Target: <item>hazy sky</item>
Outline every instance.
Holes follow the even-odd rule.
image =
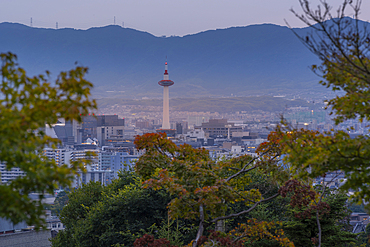
[[[164,35],[168,36],[172,35],[181,36],[207,30],[223,28],[234,26],[245,26],[253,24],[270,23],[285,25],[284,18],[294,27],[305,26],[297,20],[288,9],[293,8],[300,11],[298,0],[0,0],[0,22],[15,22],[30,25],[31,16],[34,27],[40,27],[55,28],[57,21],[59,28],[68,27],[82,29],[113,24],[115,15],[116,24],[120,25],[124,22],[123,26],[149,32],[157,36]],[[363,0],[361,19],[370,21],[370,0]],[[334,6],[339,5],[343,0],[327,0]],[[319,1],[311,0],[315,5]]]

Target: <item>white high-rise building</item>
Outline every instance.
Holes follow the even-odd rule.
[[[55,161],[59,166],[63,165],[67,162],[65,157],[66,149],[58,149],[48,148],[44,148],[43,153],[47,158],[55,160]]]

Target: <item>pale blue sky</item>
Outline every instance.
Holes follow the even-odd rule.
[[[40,27],[55,28],[57,21],[59,28],[70,27],[80,29],[113,24],[115,15],[117,24],[127,27],[149,32],[157,36],[166,35],[172,35],[181,36],[207,30],[223,28],[234,26],[245,26],[253,24],[270,23],[285,25],[284,18],[294,27],[303,27],[302,23],[295,18],[289,10],[292,6],[295,10],[300,10],[298,0],[0,0],[0,22],[15,22],[30,25],[31,16],[34,27]],[[370,21],[370,0],[364,0],[362,6],[362,20]],[[337,6],[343,0],[327,0],[330,4]],[[319,0],[312,0],[314,4]]]

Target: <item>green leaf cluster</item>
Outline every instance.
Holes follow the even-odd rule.
[[[369,180],[370,172],[368,168],[370,165],[370,140],[366,135],[361,135],[355,138],[350,138],[349,134],[342,131],[337,131],[323,134],[311,131],[300,130],[291,135],[282,134],[282,141],[284,145],[285,160],[290,164],[292,169],[299,177],[303,178],[323,176],[328,172],[337,171],[343,171],[346,177],[340,189],[347,190],[351,189],[355,191],[355,196],[360,203],[362,199],[369,201],[370,199]]]
[[[91,247],[96,246],[110,246],[118,244],[122,244],[125,246],[132,246],[136,238],[154,224],[160,225],[162,221],[167,215],[167,211],[166,207],[170,199],[168,194],[163,191],[158,191],[143,189],[141,185],[141,181],[139,177],[130,171],[122,171],[119,175],[120,179],[114,180],[109,186],[103,186],[98,183],[90,183],[72,191],[69,195],[69,202],[63,209],[60,215],[60,220],[66,225],[66,230],[62,231],[52,241],[54,247],[59,246],[87,246]]]
[[[320,223],[322,231],[322,247],[341,246],[346,247],[356,242],[357,235],[351,232],[352,228],[349,223],[349,218],[351,211],[349,211],[346,204],[348,197],[343,193],[332,193],[328,192],[322,201],[325,202],[330,206],[330,211],[326,214],[320,217]],[[291,206],[287,206],[287,218],[283,225],[283,228],[289,239],[294,242],[295,246],[316,246],[314,239],[318,239],[318,229],[315,211],[312,211],[310,217],[297,217],[297,213],[302,212],[307,208],[292,208]]]
[[[268,191],[270,186],[263,188],[251,183],[251,174],[260,164],[256,162],[253,157],[247,155],[240,157],[227,160],[219,161],[211,159],[207,150],[203,149],[195,149],[188,145],[183,145],[177,146],[163,134],[146,134],[136,138],[135,143],[138,149],[145,150],[145,154],[142,155],[137,162],[135,168],[136,172],[145,179],[144,186],[148,188],[159,189],[164,188],[174,197],[169,205],[171,219],[181,218],[192,219],[199,219],[201,216],[200,207],[204,207],[204,219],[208,220],[225,215],[229,203],[243,202],[247,207],[251,207],[255,203],[262,199],[266,195],[262,195],[260,189],[263,191]]]
[[[55,199],[55,200],[53,205],[45,205],[45,209],[47,209],[51,210],[51,214],[54,216],[55,216],[59,215],[63,208],[68,202],[68,194],[64,191],[60,191],[62,192],[59,192]]]
[[[324,79],[320,83],[328,88],[342,93],[336,97],[327,101],[329,113],[333,115],[336,125],[350,119],[361,122],[370,120],[370,32],[361,22],[359,17],[361,5],[361,1],[343,0],[336,12],[336,19],[332,13],[332,7],[325,1],[321,1],[317,9],[312,8],[309,0],[299,0],[303,14],[292,11],[297,17],[312,28],[313,32],[301,37],[296,33],[303,43],[316,55],[321,59],[321,64],[312,66],[313,71]],[[347,179],[341,188],[345,190],[351,189],[355,191],[355,197],[358,202],[370,200],[369,168],[370,148],[370,141],[368,133],[364,133],[354,138],[350,138],[348,132],[351,128],[346,131],[336,131],[332,130],[322,134],[301,130],[288,130],[294,134],[290,135],[282,132],[281,143],[284,148],[283,153],[287,154],[286,158],[290,163],[297,175],[304,178],[322,176],[329,172],[341,170],[345,173]],[[353,18],[347,18],[348,8],[352,8]]]
[[[15,223],[24,221],[29,225],[35,225],[37,230],[43,223],[43,206],[41,202],[45,193],[53,194],[55,189],[60,186],[69,187],[80,169],[83,169],[82,162],[73,163],[70,167],[66,165],[59,166],[53,161],[41,156],[44,146],[54,146],[60,142],[44,134],[45,125],[57,124],[58,118],[64,117],[66,121],[74,120],[81,121],[80,114],[86,114],[97,107],[95,101],[89,99],[92,83],[84,78],[88,69],[84,67],[77,67],[72,70],[60,73],[55,82],[50,82],[49,71],[44,75],[29,77],[24,70],[17,65],[17,56],[11,53],[0,54],[1,65],[0,100],[0,161],[6,165],[6,170],[19,169],[24,172],[24,176],[20,176],[6,184],[0,184],[0,217],[4,217]],[[39,200],[31,200],[28,195],[33,192],[39,193]]]

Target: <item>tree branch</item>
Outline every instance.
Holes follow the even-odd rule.
[[[201,205],[199,206],[200,220],[199,227],[197,235],[195,240],[194,241],[192,246],[195,247],[196,247],[201,236],[203,236],[204,226],[204,210],[203,205]]]
[[[227,178],[225,181],[228,182],[232,179],[236,177],[237,177],[243,173],[249,172],[250,171],[258,167],[256,166],[254,166],[248,169],[246,169],[248,166],[261,157],[269,152],[271,150],[269,150],[256,157],[252,158],[251,162],[250,160],[247,164],[245,164],[243,168],[236,173]],[[275,155],[274,159],[276,157]]]
[[[235,214],[231,214],[226,216],[218,217],[212,220],[211,223],[214,223],[218,221],[219,220],[229,219],[230,218],[237,217],[244,214],[248,213],[258,206],[260,204],[263,202],[271,200],[275,198],[280,194],[278,193],[277,193],[272,196],[268,198],[264,199],[261,200],[255,203],[252,207],[247,210],[245,210]]]

